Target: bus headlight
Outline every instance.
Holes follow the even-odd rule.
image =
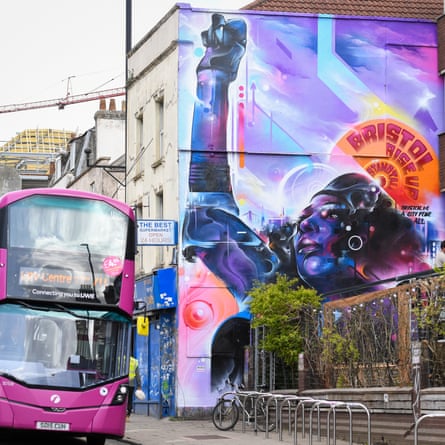
[[[128,390],[126,385],[120,385],[118,389],[115,394],[111,403],[113,405],[120,405],[124,403],[126,401]]]

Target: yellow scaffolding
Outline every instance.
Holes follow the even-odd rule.
[[[0,165],[5,165],[16,168],[22,173],[30,173],[48,175],[50,170],[50,161],[54,159],[54,155],[61,150],[66,150],[68,143],[75,135],[72,131],[51,129],[28,129],[19,133],[9,141],[2,145],[0,149]]]

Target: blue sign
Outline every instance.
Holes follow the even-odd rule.
[[[149,276],[136,282],[136,292],[135,301],[143,301],[146,305],[147,310],[165,309],[177,307],[177,293],[176,268],[168,268],[164,269],[159,269]]]

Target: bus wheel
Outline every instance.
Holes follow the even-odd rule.
[[[87,445],[105,445],[105,442],[106,438],[102,436],[87,436]]]

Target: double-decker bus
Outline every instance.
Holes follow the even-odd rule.
[[[0,428],[23,430],[43,430],[78,436],[86,436],[88,445],[103,445],[108,437],[124,437],[134,289],[135,224],[133,210],[125,204],[107,197],[87,192],[57,189],[31,189],[7,193],[0,197]]]

